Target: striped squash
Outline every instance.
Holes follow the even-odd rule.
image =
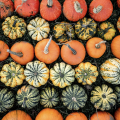
[[[112,84],[120,84],[120,71],[119,73],[120,69],[120,60],[116,58],[110,58],[106,60],[100,67],[100,72],[104,80]]]
[[[117,97],[117,101],[120,105],[120,87],[116,86],[115,89],[115,93]]]

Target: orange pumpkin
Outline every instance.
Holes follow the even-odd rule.
[[[1,119],[4,120],[31,120],[33,119],[29,116],[31,115],[29,115],[23,111],[21,110],[14,110],[9,112]]]
[[[53,21],[57,19],[61,14],[62,10],[61,9],[61,5],[58,0],[42,0],[40,4],[40,13],[42,17],[43,18],[49,21]]]
[[[120,120],[120,108],[119,108],[115,111],[114,116],[115,120]]]
[[[90,118],[90,120],[114,120],[114,118],[109,112],[103,111],[98,111],[98,112],[93,114]]]
[[[62,113],[60,113],[55,109],[47,108],[45,108],[39,112],[35,119],[36,120],[63,120],[63,118],[61,114]]]
[[[120,9],[120,0],[117,0],[117,4]]]
[[[106,50],[106,47],[105,42],[107,41],[103,41],[101,38],[97,37],[92,37],[94,38],[89,39],[86,44],[86,50],[89,56],[95,58],[99,58],[103,55]]]
[[[87,5],[85,0],[65,0],[63,4],[63,13],[66,18],[71,21],[79,21],[77,20],[81,19],[86,15],[87,11]]]
[[[120,59],[120,35],[117,36],[112,40],[111,45],[111,50],[114,56]]]
[[[76,40],[72,40],[67,42],[66,41],[66,45],[65,43],[61,48],[61,57],[63,60],[65,62],[71,65],[76,65],[83,61],[85,57],[86,52],[85,49],[84,45],[80,42]]]
[[[111,1],[109,0],[94,0],[90,3],[89,8],[89,14],[91,17],[92,18],[96,21],[100,21],[99,22],[107,20],[112,14],[113,10],[113,5]]]
[[[33,45],[25,41],[19,41],[21,42],[17,42],[14,44],[13,45],[11,48],[12,49],[7,51],[9,52],[11,57],[12,57],[13,60],[22,65],[25,65],[29,62],[33,60],[34,56],[34,49]]]
[[[7,57],[9,56],[9,52],[8,54],[7,49],[9,49],[9,47],[4,41],[0,40],[0,61],[2,61],[6,59],[7,59]]]
[[[38,42],[35,47],[35,55],[37,59],[47,64],[50,64],[57,60],[58,56],[59,58],[60,52],[60,47],[56,44],[57,43],[53,41],[51,36],[50,39],[43,39],[43,40]]]

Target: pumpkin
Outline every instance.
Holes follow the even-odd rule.
[[[7,91],[9,90],[5,88],[1,89],[0,90],[0,113],[4,112],[13,107],[14,103],[14,97],[12,92],[11,91]]]
[[[78,38],[82,40],[87,40],[91,38],[95,35],[96,31],[97,24],[93,19],[84,17],[83,19],[79,20],[75,26],[75,32]]]
[[[91,64],[90,62],[84,62],[86,63],[81,62],[75,69],[75,78],[77,79],[78,83],[82,83],[82,85],[87,85],[85,84],[91,85],[92,83],[96,81],[96,77],[97,77],[99,73],[98,74],[97,67],[96,66]]]
[[[50,39],[43,39],[43,40],[38,42],[35,47],[35,55],[37,59],[47,64],[50,64],[57,60],[60,54],[60,48],[56,43],[56,42],[52,40],[52,36],[51,35]]]
[[[120,7],[120,0],[115,1],[117,2],[117,5],[119,9]]]
[[[31,20],[27,26],[27,31],[28,29],[29,34],[32,38],[34,40],[40,41],[41,40],[48,37],[48,35],[50,31],[49,23],[42,18],[38,17],[36,17],[36,18]]]
[[[2,69],[0,73],[1,78],[1,82],[5,84],[6,86],[15,87],[15,86],[20,85],[22,84],[24,79],[25,79],[24,71],[24,67],[23,69],[20,64],[16,64],[15,62],[10,62],[10,63],[3,65]]]
[[[26,30],[26,26],[27,26],[24,20],[25,19],[19,18],[17,17],[19,16],[10,16],[12,17],[7,17],[3,23],[2,24],[2,29],[4,33],[4,35],[8,37],[13,40],[18,39],[16,38],[20,38],[25,34]]]
[[[33,45],[25,41],[21,41],[14,43],[9,51],[9,49],[6,51],[9,52],[12,59],[18,63],[22,65],[25,65],[29,62],[33,60],[34,56],[34,49]]]
[[[119,108],[115,111],[114,116],[115,120],[119,120],[120,116],[120,108]]]
[[[118,35],[112,40],[111,45],[111,51],[114,56],[120,59],[120,51],[119,53],[120,49],[120,35]]]
[[[91,115],[90,120],[114,120],[113,114],[112,116],[109,112],[103,111],[97,111],[99,112],[95,112],[95,113]]]
[[[113,24],[107,21],[106,22],[102,22],[99,27],[98,30],[98,34],[102,39],[107,40],[113,40],[111,39],[115,36],[116,30],[117,29],[115,29]]]
[[[80,42],[76,40],[72,40],[67,42],[65,43],[67,44],[62,45],[61,50],[61,56],[62,60],[68,64],[72,65],[76,65],[80,63],[84,60],[86,53],[86,51],[84,45]]]
[[[4,41],[0,40],[0,61],[3,61],[8,58],[9,54],[7,51],[8,48],[9,50],[9,47]]]
[[[51,87],[53,88],[48,87],[46,88],[45,89],[41,91],[40,96],[40,104],[43,105],[43,106],[48,108],[48,107],[52,108],[52,107],[57,105],[59,101],[59,97],[58,93],[55,88]]]
[[[117,21],[117,28],[120,33],[120,16]]]
[[[87,11],[87,4],[85,0],[65,0],[63,4],[63,13],[66,18],[70,21],[79,21],[77,20],[81,19],[86,15]]]
[[[115,89],[115,93],[117,97],[117,101],[120,105],[120,87],[116,86]]]
[[[0,3],[0,13],[1,11],[0,15],[0,19],[1,19],[5,18],[9,16],[13,13],[14,9],[14,6],[12,1],[10,0],[1,0]]]
[[[58,42],[63,43],[64,43],[74,38],[74,28],[73,27],[70,23],[63,21],[59,23],[58,23],[54,26],[53,31],[54,36],[57,40]]]
[[[60,16],[62,12],[61,7],[61,5],[58,0],[42,0],[40,4],[40,13],[42,17],[43,18],[47,20],[48,21],[53,21],[57,19],[58,17],[59,19],[59,15]]]
[[[26,64],[26,67],[24,71],[24,75],[26,76],[26,81],[31,85],[35,87],[40,87],[42,85],[46,84],[47,81],[49,77],[49,70],[45,64],[46,63],[41,62],[37,60],[35,61],[33,61]]]
[[[98,37],[94,37],[90,39],[89,39],[86,44],[86,50],[89,56],[93,58],[99,58],[105,53],[106,49],[106,44],[105,43],[107,42],[102,39]]]
[[[81,87],[77,85],[74,85],[66,87],[66,89],[62,91],[62,95],[61,99],[63,103],[63,105],[67,107],[67,109],[72,110],[79,110],[79,109],[84,107],[86,103],[87,99],[87,94],[86,94],[84,89]]]
[[[36,117],[35,120],[63,120],[63,118],[60,112],[59,112],[55,109],[47,108],[45,108],[41,110]]]
[[[90,100],[92,104],[93,104],[96,109],[99,109],[103,111],[106,110],[110,110],[116,103],[117,97],[113,91],[114,90],[105,84],[100,85],[102,86],[97,86],[94,88],[95,89],[91,91],[91,95]]]
[[[20,16],[25,17],[35,16],[39,11],[39,3],[40,5],[39,0],[14,0],[14,4],[15,10]]]
[[[120,64],[120,60],[116,58],[110,58],[108,59],[103,63],[102,64],[100,67],[100,72],[104,80],[112,84],[117,84],[115,85],[120,84],[120,79],[119,75],[120,67],[119,69]]]
[[[17,101],[17,102],[21,107],[25,108],[30,109],[36,106],[36,104],[37,106],[40,99],[39,89],[38,91],[38,89],[33,87],[29,85],[25,86],[26,85],[23,86],[19,89],[18,89],[16,97]]]
[[[32,120],[32,119],[29,114],[28,114],[21,110],[13,110],[9,112],[1,119],[4,120],[9,120],[7,119],[12,120]]]
[[[101,22],[106,20],[112,15],[113,9],[113,5],[111,1],[109,0],[94,0],[90,3],[89,8],[89,13],[90,17],[94,19],[96,21]]]
[[[57,63],[53,66],[54,67],[50,69],[50,79],[55,86],[60,86],[58,87],[63,88],[67,86],[71,85],[72,82],[74,82],[75,78],[74,79],[75,72],[71,65],[67,64],[63,63],[65,62],[59,62],[61,63]]]

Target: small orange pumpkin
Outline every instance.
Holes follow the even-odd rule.
[[[83,61],[85,57],[86,52],[85,49],[84,45],[80,42],[76,40],[72,40],[67,42],[61,47],[61,57],[63,60],[65,62],[71,65],[76,65]]]
[[[120,9],[120,0],[117,0],[117,4]]]
[[[115,120],[120,120],[120,108],[119,108],[115,111],[114,116]]]
[[[95,58],[99,58],[103,55],[106,50],[106,47],[105,42],[107,41],[103,41],[101,38],[97,37],[92,37],[94,38],[89,39],[86,44],[86,50],[89,56]]]

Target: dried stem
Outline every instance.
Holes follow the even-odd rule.
[[[81,7],[79,2],[77,1],[75,1],[74,4],[74,8],[77,13],[81,13],[82,14],[83,9]]]
[[[68,45],[68,47],[72,52],[75,56],[77,53],[69,44],[65,44],[67,47]]]
[[[100,5],[95,8],[94,6],[93,12],[97,14],[98,13],[102,10],[103,7]]]
[[[48,2],[47,6],[49,7],[52,7],[53,3],[53,1],[51,0],[47,0],[48,1],[47,4]]]
[[[100,41],[99,43],[95,44],[95,46],[98,50],[99,49],[101,44],[104,43],[106,43],[106,41]]]
[[[7,53],[8,52],[11,54],[15,55],[19,57],[22,57],[24,55],[20,52],[17,52],[19,53],[15,52],[11,51],[12,50],[7,49]]]

